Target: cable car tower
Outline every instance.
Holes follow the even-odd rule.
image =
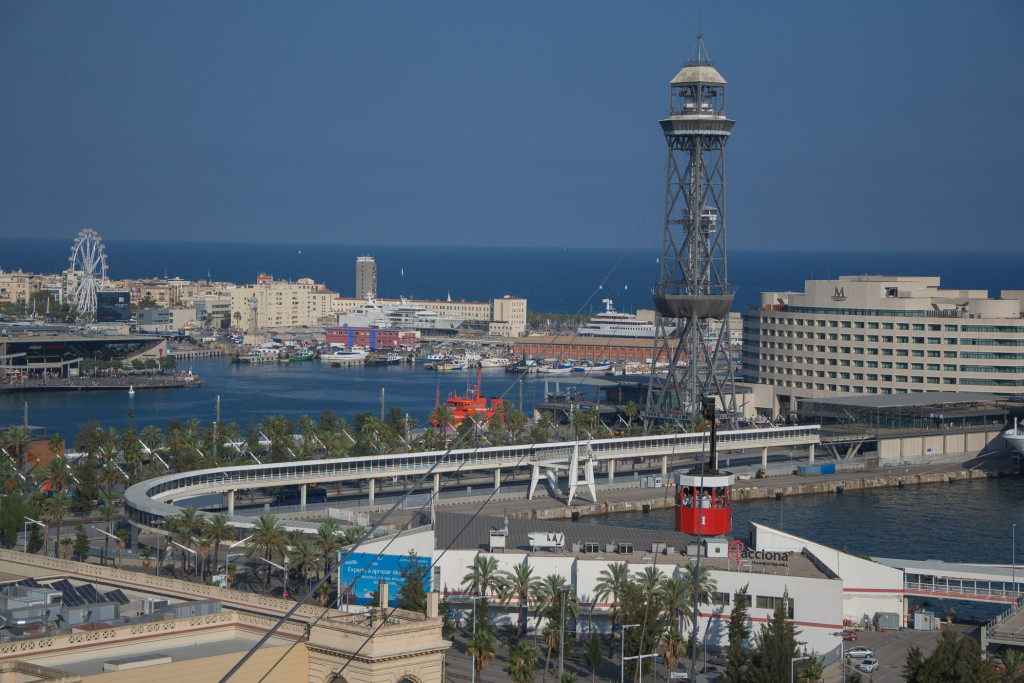
[[[648,427],[663,421],[683,422],[700,411],[703,397],[715,397],[720,407],[718,416],[732,423],[737,418],[728,318],[736,286],[728,284],[726,262],[725,147],[734,124],[725,114],[726,83],[709,59],[699,32],[693,55],[671,82],[670,116],[660,122],[668,147],[666,199],[659,282],[653,286],[656,321],[650,385],[644,417]],[[667,371],[660,370],[658,363],[667,363]]]

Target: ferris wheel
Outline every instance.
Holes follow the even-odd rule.
[[[105,252],[100,236],[93,229],[84,229],[78,233],[71,250],[68,269],[66,273],[70,302],[76,307],[80,314],[94,316],[97,308],[97,294],[102,284],[106,282],[107,266]]]

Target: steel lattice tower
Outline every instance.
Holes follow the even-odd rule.
[[[700,410],[702,396],[716,397],[724,420],[733,421],[736,416],[736,400],[729,342],[728,315],[736,288],[728,283],[726,261],[725,147],[734,124],[725,114],[726,81],[712,65],[699,33],[692,58],[671,82],[670,116],[660,122],[668,147],[667,179],[660,280],[653,288],[656,313],[656,333],[645,418],[649,426],[657,421],[685,421]],[[657,360],[668,361],[667,373],[658,369]]]

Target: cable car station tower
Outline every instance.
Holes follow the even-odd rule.
[[[647,426],[666,421],[684,423],[701,410],[704,397],[716,398],[719,406],[718,416],[732,423],[737,417],[728,317],[736,287],[728,284],[726,262],[725,147],[734,124],[725,114],[726,82],[714,67],[698,33],[694,56],[671,81],[670,116],[660,122],[668,147],[666,198],[659,282],[653,288],[656,319],[649,391],[644,415]]]

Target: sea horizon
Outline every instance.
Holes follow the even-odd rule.
[[[532,312],[592,314],[603,310],[602,299],[612,298],[616,309],[629,312],[652,307],[650,288],[660,278],[660,248],[615,248],[586,245],[576,247],[437,245],[418,246],[400,245],[261,242],[255,243],[104,239],[110,280],[166,276],[230,282],[241,285],[253,283],[261,273],[289,281],[309,276],[343,297],[354,296],[355,258],[366,254],[375,257],[378,270],[378,295],[382,298],[444,299],[485,301],[507,295],[524,297]],[[764,249],[731,248],[728,255],[728,280],[738,287],[734,310],[758,305],[761,291],[802,291],[805,280],[869,274],[892,276],[939,276],[942,288],[985,290],[993,297],[1001,290],[1024,289],[1024,283],[1017,279],[1019,252],[998,251],[912,251]],[[73,241],[48,238],[0,237],[0,270],[56,274],[66,268]]]

